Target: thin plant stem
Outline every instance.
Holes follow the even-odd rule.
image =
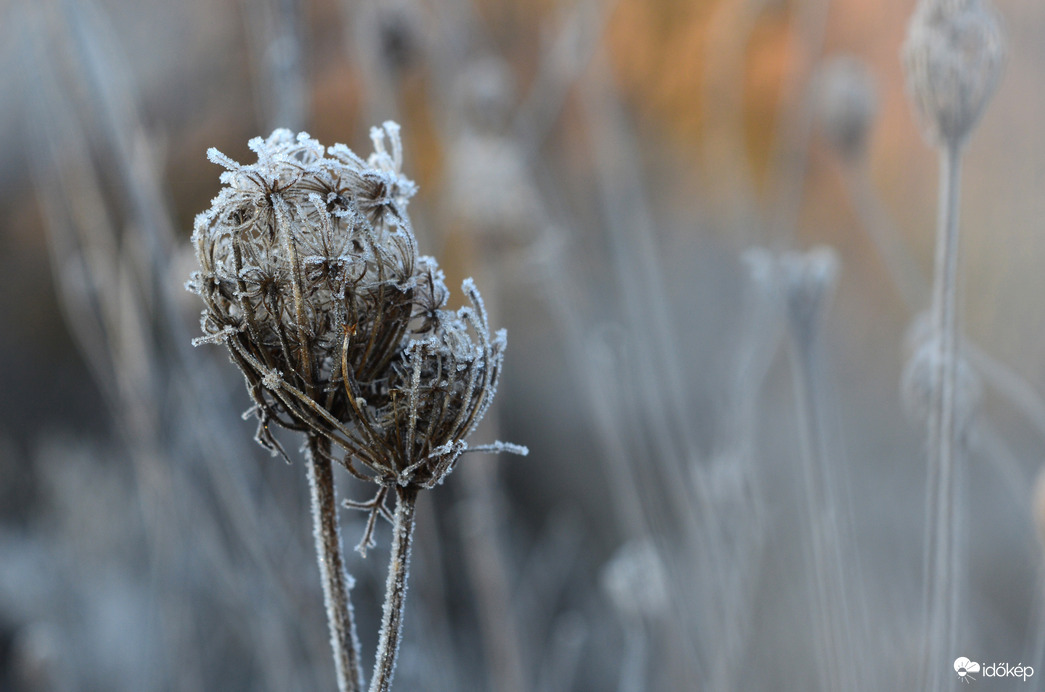
[[[316,436],[308,436],[308,473],[317,556],[321,577],[339,692],[359,692],[363,687],[359,654],[360,648],[354,622],[349,592],[351,584],[345,571],[337,513],[337,503],[331,459],[329,453],[329,442]]]
[[[1032,629],[1028,630],[1026,638],[1031,648],[1025,652],[1023,660],[1028,660],[1036,672],[1042,670],[1045,665],[1045,571],[1043,565],[1039,564],[1034,598],[1032,602],[1031,612],[1035,614],[1032,620]],[[1045,687],[1040,684],[1033,689],[1041,691]]]
[[[468,486],[469,499],[467,504],[470,521],[463,527],[466,563],[476,592],[476,600],[491,686],[501,692],[522,692],[529,688],[522,659],[521,642],[513,609],[509,576],[510,572],[498,534],[497,482],[492,465],[472,464],[462,469]]]
[[[818,632],[823,654],[819,656],[821,681],[824,689],[851,690],[856,688],[853,667],[846,664],[854,650],[851,618],[848,610],[850,603],[845,594],[845,576],[837,524],[840,518],[828,465],[828,456],[821,403],[818,398],[817,337],[814,333],[803,334],[801,327],[792,324],[793,342],[794,383],[803,455],[804,479],[814,576],[813,583]]]
[[[403,621],[403,613],[407,588],[410,554],[414,528],[417,487],[396,487],[396,505],[393,524],[393,535],[389,568],[379,641],[370,692],[386,692],[390,691],[396,664]]]
[[[636,692],[645,689],[643,683],[648,656],[647,635],[641,623],[635,622],[629,622],[625,630],[625,638],[624,649],[618,679],[618,692]]]
[[[942,690],[945,658],[954,648],[957,575],[953,574],[957,477],[955,470],[955,393],[957,338],[956,294],[959,243],[958,226],[958,204],[960,185],[960,143],[950,142],[940,148],[940,182],[937,235],[932,305],[932,320],[938,350],[933,381],[939,384],[933,388],[928,430],[929,438],[926,557],[926,639],[927,655],[923,663],[929,684],[926,689],[935,692]]]

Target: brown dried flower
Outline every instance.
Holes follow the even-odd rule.
[[[269,428],[272,422],[307,435],[314,532],[339,691],[356,692],[363,686],[359,650],[343,563],[332,466],[334,444],[346,452],[341,464],[356,477],[379,485],[372,500],[345,504],[370,513],[359,550],[366,554],[378,515],[393,521],[390,563],[372,690],[389,690],[396,664],[418,490],[439,484],[469,448],[465,438],[475,429],[492,401],[499,377],[506,338],[503,329],[491,337],[480,295],[470,279],[462,286],[472,305],[455,312],[444,309],[449,294],[435,259],[419,256],[405,208],[416,186],[401,174],[402,149],[397,125],[389,122],[371,132],[375,150],[366,162],[342,145],[326,148],[303,133],[296,136],[283,129],[249,142],[259,161],[244,166],[211,148],[208,158],[228,169],[220,177],[225,186],[207,211],[197,217],[193,237],[200,268],[187,285],[205,301],[201,322],[204,335],[194,343],[224,343],[244,375],[259,423],[258,442],[287,457]],[[526,454],[526,448],[499,443],[471,449]],[[385,506],[390,495],[395,497],[395,515]]]
[[[464,287],[474,306],[455,313],[443,309],[449,295],[436,260],[418,255],[405,207],[416,186],[401,174],[402,152],[396,124],[371,131],[376,152],[365,162],[341,144],[327,149],[307,135],[281,130],[249,144],[259,162],[242,166],[212,148],[208,157],[228,170],[221,177],[224,187],[208,211],[197,216],[193,238],[200,266],[188,286],[206,302],[201,321],[205,335],[196,341],[225,343],[245,376],[259,422],[258,441],[282,453],[268,426],[273,422],[335,443],[348,453],[342,463],[354,474],[388,487],[395,484],[429,487],[440,481],[467,446],[464,439],[481,419],[495,391],[505,340],[503,331],[491,337],[479,294],[470,281]],[[470,326],[480,340],[477,347],[466,331]]]
[[[196,342],[222,342],[229,346],[234,362],[243,370],[260,422],[258,440],[271,449],[279,449],[268,428],[269,421],[341,442],[350,436],[345,424],[351,412],[343,393],[340,350],[346,333],[354,334],[347,359],[357,380],[368,383],[381,377],[398,354],[416,305],[434,301],[432,284],[417,280],[416,246],[404,208],[415,186],[398,173],[400,156],[396,129],[387,125],[384,132],[374,131],[375,155],[366,163],[344,147],[325,148],[304,134],[295,137],[287,130],[277,130],[267,140],[253,139],[249,146],[259,155],[257,164],[241,165],[211,148],[208,158],[228,169],[221,178],[225,186],[207,211],[197,217],[193,238],[200,267],[188,285],[207,304],[200,321],[205,335]],[[383,147],[386,133],[392,138],[395,155],[389,156]]]
[[[491,403],[498,382],[506,339],[506,331],[500,330],[491,337],[481,298],[470,279],[462,286],[473,305],[454,313],[440,311],[434,328],[422,339],[412,340],[392,367],[385,387],[369,400],[358,396],[355,410],[367,445],[365,455],[359,459],[387,485],[412,485],[429,488],[441,482],[459,456],[468,448],[465,439],[474,429]],[[497,451],[516,450],[514,446],[497,443],[481,448]],[[359,391],[350,377],[347,385],[355,394]],[[468,328],[477,335],[479,343],[474,343]]]

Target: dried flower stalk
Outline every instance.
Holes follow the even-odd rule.
[[[340,690],[361,690],[363,683],[338,530],[332,466],[335,460],[357,478],[378,486],[372,500],[344,504],[370,513],[358,552],[373,546],[376,520],[380,515],[394,522],[394,531],[386,601],[372,690],[390,690],[400,635],[417,492],[440,484],[466,450],[526,453],[526,448],[503,443],[469,448],[466,439],[482,419],[496,392],[506,340],[503,329],[491,334],[480,294],[470,279],[462,286],[471,304],[455,312],[444,309],[449,295],[436,260],[418,255],[406,208],[417,187],[401,173],[402,148],[397,124],[388,122],[371,131],[375,152],[365,161],[342,145],[325,148],[307,135],[281,130],[249,142],[259,162],[244,166],[211,148],[208,158],[227,169],[220,178],[225,185],[208,210],[197,217],[193,238],[200,267],[188,284],[205,302],[201,323],[204,335],[194,343],[224,343],[244,376],[258,422],[257,441],[274,453],[287,455],[271,431],[272,423],[304,434],[308,440],[310,483],[318,555]],[[394,517],[385,504],[393,492],[397,501]]]
[[[904,61],[909,91],[929,139],[938,148],[940,163],[937,234],[932,295],[931,320],[936,357],[932,359],[935,372],[928,380],[932,385],[928,425],[929,457],[925,572],[926,642],[921,688],[936,692],[942,689],[945,663],[956,647],[957,568],[956,505],[959,488],[956,464],[958,347],[957,297],[959,236],[958,221],[962,153],[969,136],[977,124],[999,81],[1004,55],[1004,43],[999,21],[987,0],[922,0],[914,11],[904,48]]]

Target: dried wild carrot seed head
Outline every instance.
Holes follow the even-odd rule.
[[[482,419],[494,396],[500,375],[506,336],[503,329],[491,335],[481,298],[470,279],[462,287],[472,304],[456,312],[440,311],[436,326],[422,338],[410,341],[392,367],[385,390],[375,397],[359,400],[360,427],[369,453],[360,460],[386,484],[412,485],[429,488],[441,482],[467,447],[465,439]],[[499,451],[519,451],[517,447],[498,444],[477,449]]]
[[[998,84],[1004,60],[1004,41],[999,19],[987,0],[921,0],[912,17],[903,49],[904,64],[909,91],[929,135],[934,141],[951,145],[961,144],[977,123]]]
[[[201,322],[205,341],[225,342],[245,376],[261,420],[260,441],[275,448],[266,426],[269,419],[309,433],[333,436],[349,414],[342,384],[341,351],[346,333],[352,335],[348,357],[355,378],[366,385],[379,378],[396,356],[417,306],[433,302],[446,291],[430,281],[419,281],[415,243],[405,208],[415,186],[400,174],[401,155],[397,127],[387,123],[384,131],[374,130],[375,153],[366,163],[342,145],[327,149],[306,135],[277,129],[266,141],[256,137],[249,145],[259,156],[256,164],[240,165],[212,148],[208,158],[228,169],[220,178],[225,185],[208,210],[197,217],[193,237],[200,268],[189,285],[206,303]],[[392,141],[393,153],[389,155],[383,144],[386,134]]]
[[[473,306],[454,313],[444,309],[449,294],[436,260],[418,255],[405,206],[416,187],[401,174],[402,150],[396,124],[371,131],[376,152],[365,162],[341,144],[327,149],[307,135],[278,130],[268,138],[249,142],[259,161],[242,166],[212,148],[208,157],[228,170],[220,177],[225,187],[196,221],[193,238],[200,267],[188,284],[205,302],[201,323],[205,335],[196,342],[224,343],[246,379],[259,422],[258,441],[272,450],[281,451],[268,426],[273,423],[330,441],[345,450],[344,465],[355,474],[388,488],[394,484],[429,487],[441,481],[467,446],[464,439],[480,421],[495,392],[505,340],[503,331],[491,337],[479,294],[470,280],[464,287]],[[492,451],[523,451],[497,443]]]

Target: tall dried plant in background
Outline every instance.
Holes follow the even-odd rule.
[[[940,160],[937,236],[932,293],[930,346],[916,355],[929,389],[928,426],[929,471],[928,480],[925,585],[926,624],[922,687],[933,692],[942,689],[948,659],[957,649],[958,582],[961,572],[957,503],[961,492],[960,444],[964,433],[958,414],[958,401],[965,398],[959,390],[959,337],[958,310],[959,208],[962,153],[999,81],[1005,51],[999,21],[988,0],[922,0],[915,9],[904,48],[904,61],[910,94],[931,143],[938,149]]]

